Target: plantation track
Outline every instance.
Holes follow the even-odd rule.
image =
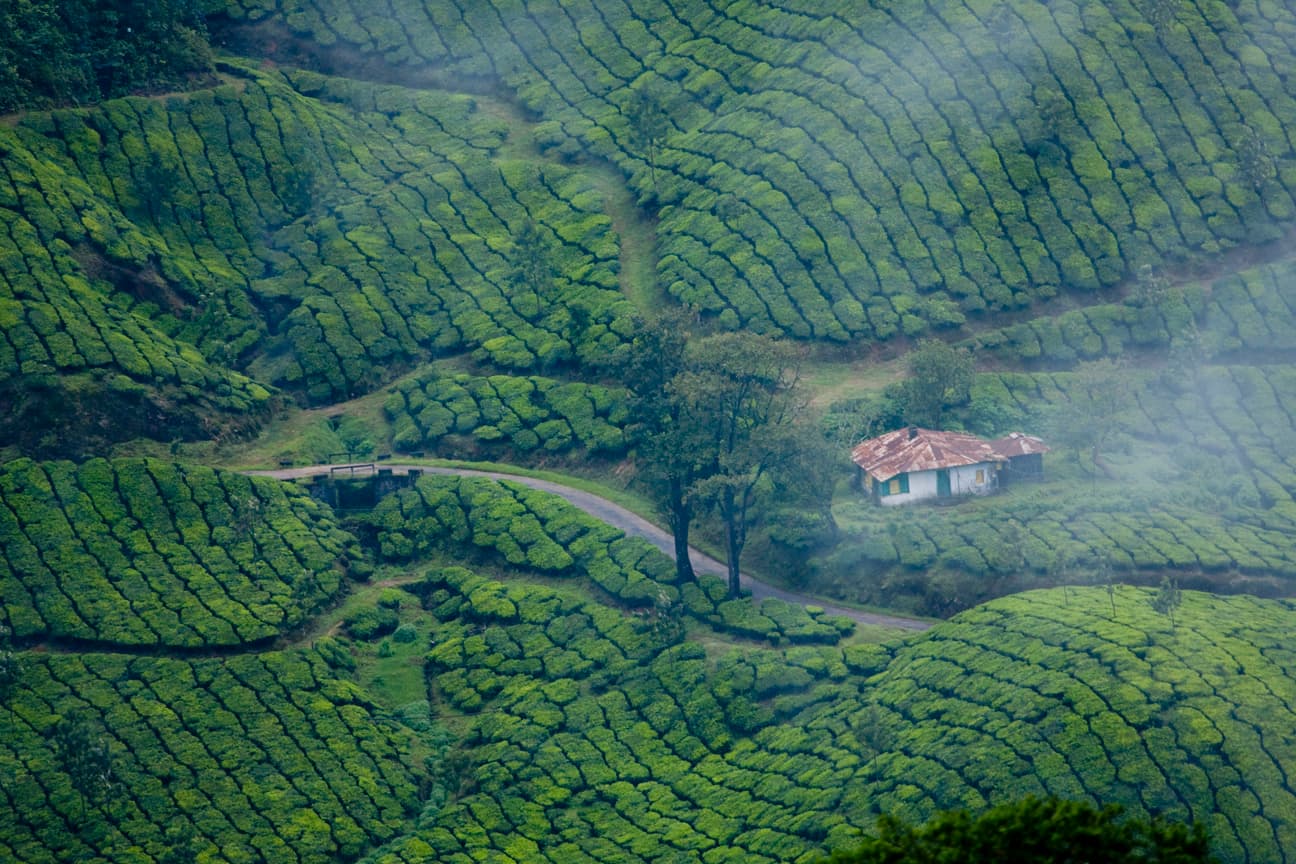
[[[413,469],[428,473],[508,480],[557,495],[587,513],[633,536],[643,538],[673,558],[673,542],[670,534],[627,509],[595,494],[543,479],[473,469],[424,466],[409,464],[385,464],[382,468],[391,470],[393,474],[404,474]],[[756,601],[772,598],[803,606],[811,605],[823,608],[827,614],[843,616],[859,623],[915,631],[924,631],[933,626],[931,622],[917,618],[868,612],[822,602],[818,597],[784,590],[756,579],[748,574],[741,574],[741,584]],[[283,480],[292,480],[326,475],[349,470],[354,466],[344,465],[320,465],[268,470],[251,470],[243,473]],[[726,566],[718,560],[690,547],[690,558],[696,571],[723,577],[727,574]]]

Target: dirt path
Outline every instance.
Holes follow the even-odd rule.
[[[474,476],[511,481],[558,495],[587,513],[631,535],[644,538],[673,559],[673,540],[670,534],[627,509],[594,494],[543,479],[472,469],[383,463],[382,467],[400,475],[414,469],[430,474]],[[863,624],[923,632],[932,626],[931,622],[916,618],[867,612],[826,602],[814,596],[787,591],[757,580],[746,574],[741,575],[741,585],[757,600],[774,598],[799,605],[813,605],[824,609],[827,614],[843,616]],[[334,469],[348,469],[346,465],[321,465],[284,469],[247,471],[243,473],[285,480],[330,474]],[[696,571],[726,578],[727,570],[723,563],[694,549],[690,549],[690,559]],[[352,476],[339,471],[340,476]]]

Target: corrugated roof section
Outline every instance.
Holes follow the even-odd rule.
[[[852,460],[877,480],[885,481],[899,474],[999,461],[1027,454],[1048,452],[1041,439],[1016,432],[992,442],[967,433],[931,430],[914,427],[906,427],[860,443],[852,450]]]

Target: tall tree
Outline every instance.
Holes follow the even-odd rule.
[[[669,113],[658,90],[651,85],[643,85],[632,90],[629,106],[630,144],[648,164],[650,171],[650,180],[654,199],[658,196],[657,162],[661,147],[672,128]]]
[[[688,557],[688,536],[695,516],[703,509],[716,513],[724,527],[731,594],[739,590],[740,557],[760,499],[775,489],[796,489],[794,466],[820,451],[798,445],[818,432],[800,429],[795,388],[798,352],[788,344],[765,336],[730,333],[692,339],[683,316],[673,315],[640,326],[616,372],[630,390],[630,432],[636,444],[636,463],[673,533],[678,577],[681,581],[696,578]]]
[[[1162,577],[1158,591],[1152,601],[1153,608],[1159,614],[1167,615],[1170,619],[1172,632],[1176,629],[1176,612],[1182,602],[1182,593],[1176,580],[1167,575]]]
[[[789,343],[753,334],[725,333],[701,339],[687,351],[688,366],[668,386],[673,397],[685,406],[693,424],[709,434],[701,470],[690,488],[693,498],[719,516],[724,530],[730,597],[740,591],[740,560],[758,500],[778,487],[792,488],[781,480],[795,477],[807,442],[815,433],[799,421],[802,404],[797,389],[800,353]]]
[[[905,419],[911,424],[939,428],[946,409],[968,403],[974,376],[974,367],[971,355],[966,349],[955,348],[937,339],[926,339],[906,358],[909,375],[902,385]]]
[[[1273,159],[1264,141],[1253,127],[1248,126],[1244,129],[1236,150],[1239,167],[1243,176],[1259,194],[1265,187],[1277,174]]]
[[[13,713],[12,696],[22,675],[23,669],[21,661],[13,649],[10,639],[10,631],[5,626],[0,626],[0,700],[7,708],[11,727],[13,720]]]
[[[692,581],[695,577],[689,556],[689,534],[694,515],[694,503],[688,492],[701,473],[705,460],[702,450],[705,436],[683,402],[667,389],[670,382],[684,370],[688,328],[681,314],[667,314],[656,320],[639,322],[627,350],[615,365],[615,373],[630,391],[628,433],[635,443],[636,459],[640,477],[646,482],[673,535],[677,575],[679,581]]]

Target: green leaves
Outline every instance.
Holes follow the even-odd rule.
[[[359,553],[350,535],[340,529],[330,513],[292,485],[153,460],[126,459],[83,463],[12,461],[0,469],[0,534],[5,552],[0,561],[0,603],[16,636],[26,639],[79,639],[120,645],[227,646],[265,641],[299,624],[343,589],[342,562]]]
[[[1100,809],[1087,802],[1028,797],[1016,802],[997,806],[976,817],[965,811],[942,812],[916,828],[889,814],[879,820],[878,833],[856,849],[833,854],[833,864],[914,864],[936,860],[953,864],[985,864],[1008,860],[1041,861],[1070,860],[1103,861],[1118,864],[1156,860],[1183,864],[1212,861],[1204,826],[1199,822],[1187,826],[1154,818],[1147,820],[1125,817],[1119,805],[1107,805]]]

